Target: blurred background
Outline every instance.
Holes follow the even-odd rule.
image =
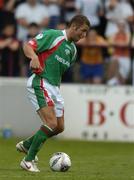
[[[72,17],[78,14],[82,14],[88,17],[91,23],[91,29],[87,37],[76,44],[78,52],[77,62],[66,72],[62,80],[61,91],[65,100],[65,107],[66,129],[64,133],[58,137],[65,138],[70,138],[90,140],[103,140],[134,141],[134,52],[134,0],[0,0],[0,136],[7,138],[12,136],[19,137],[30,135],[33,131],[37,129],[40,123],[38,118],[27,99],[26,94],[26,79],[30,76],[31,72],[29,68],[29,62],[24,55],[22,49],[23,42],[28,40],[36,35],[43,30],[52,28],[57,29],[64,29]]]

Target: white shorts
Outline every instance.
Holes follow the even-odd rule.
[[[36,110],[36,111],[43,107],[48,106],[54,106],[56,115],[56,117],[60,117],[63,116],[64,110],[64,100],[61,95],[60,92],[59,88],[60,87],[51,85],[48,81],[42,78],[39,78],[37,77],[40,83],[39,85],[36,80],[35,86],[33,82],[34,80],[35,82],[35,74],[34,74],[28,79],[27,83],[28,97],[32,104]]]

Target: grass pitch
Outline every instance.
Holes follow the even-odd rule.
[[[19,163],[24,156],[22,153],[18,153],[15,148],[16,143],[20,141],[16,139],[0,139],[0,180],[21,180],[19,179],[26,180],[134,180],[134,143],[121,143],[99,142],[78,141],[74,141],[66,140],[67,141],[59,140],[48,140],[38,155],[39,159],[39,167],[41,171],[40,173],[35,173],[27,172],[23,170],[19,167]],[[49,159],[52,154],[57,151],[61,151],[65,152],[70,155],[72,162],[72,166],[68,172],[52,172],[49,167]]]

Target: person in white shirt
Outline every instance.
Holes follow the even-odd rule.
[[[96,29],[96,31],[100,24],[100,18],[99,16],[102,8],[102,4],[101,0],[76,0],[80,2],[79,3],[81,2],[82,12],[82,14],[86,16],[90,21],[91,23],[91,27]]]
[[[43,5],[37,2],[39,1],[36,0],[27,0],[26,2],[21,4],[16,8],[15,15],[18,25],[17,31],[17,35],[19,40],[24,41],[26,39],[27,35],[27,28],[30,23],[36,23],[42,28],[44,28],[48,26],[49,20],[49,16],[47,8]]]
[[[121,20],[126,21],[126,31],[130,32],[129,25],[130,21],[131,22],[133,15],[133,10],[130,4],[125,0],[120,0],[122,1],[116,0],[107,0],[105,4],[106,12],[106,16],[107,22],[106,26],[105,35],[107,37],[109,37],[113,35],[118,31],[118,27],[117,22]]]
[[[45,5],[46,9],[47,8],[49,15],[50,19],[49,23],[48,27],[49,25],[49,28],[54,29],[56,29],[58,24],[59,24],[60,16],[60,8],[58,0],[41,0],[42,4]]]

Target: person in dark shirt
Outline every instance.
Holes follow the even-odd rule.
[[[18,76],[20,71],[19,65],[20,67],[19,60],[19,42],[15,37],[15,28],[14,24],[7,24],[3,27],[2,34],[0,36],[0,68],[1,66],[0,75],[3,76]]]

